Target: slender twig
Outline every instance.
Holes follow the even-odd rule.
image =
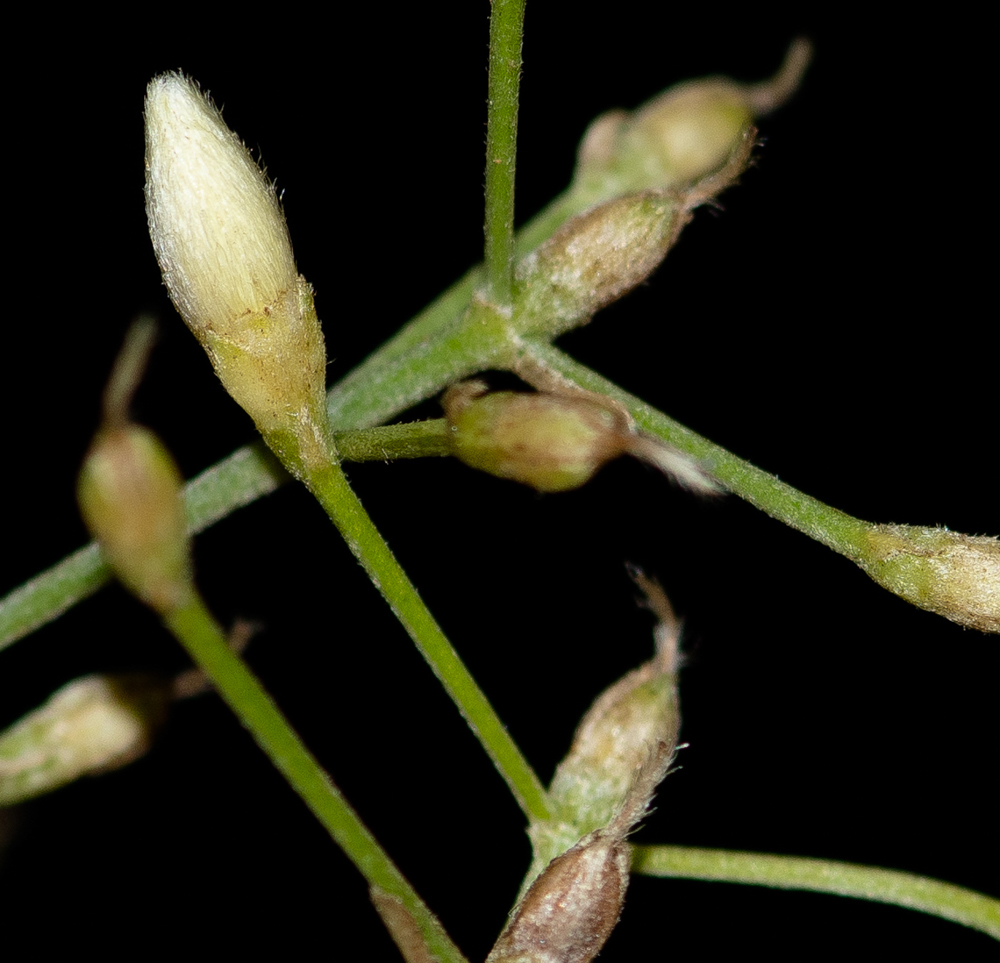
[[[14,590],[0,602],[0,650],[57,617],[110,581],[111,573],[95,543],[91,543]],[[196,534],[243,506],[272,491],[288,480],[289,476],[262,442],[240,449],[186,484],[184,494],[189,533]],[[411,425],[397,425],[339,433],[335,437],[341,457],[349,462],[446,455],[443,419]]]
[[[1000,901],[970,890],[917,875],[833,861],[769,855],[756,853],[671,846],[635,846],[632,871],[650,876],[683,878],[760,885],[786,889],[811,890],[887,903],[922,911],[969,926],[1000,939]]]
[[[417,925],[428,947],[443,961],[464,963],[465,958],[449,938],[440,924],[346,801],[239,656],[231,650],[220,628],[197,595],[193,595],[188,603],[164,618],[165,622],[273,763],[369,883],[394,896],[404,905]]]
[[[516,144],[523,24],[525,0],[493,0],[490,24],[490,39],[486,165],[485,259],[487,282],[487,300],[498,309],[509,309],[511,305],[514,252],[514,189],[516,158]]]
[[[720,481],[732,492],[741,496],[768,514],[854,560],[869,548],[864,536],[871,525],[831,507],[801,492],[682,425],[548,343],[533,342],[522,350],[522,372],[525,377],[582,388],[608,396],[623,404],[629,411],[640,429],[654,435],[696,460],[703,469]]]
[[[485,696],[436,622],[407,575],[393,555],[337,464],[333,464],[308,478],[306,482],[407,631],[483,746],[529,820],[535,822],[550,817],[547,796],[541,783]]]

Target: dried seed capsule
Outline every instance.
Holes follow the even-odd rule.
[[[516,909],[508,926],[487,958],[487,963],[587,963],[598,954],[619,919],[628,883],[631,856],[628,844],[623,840],[599,832],[587,837],[563,855],[556,858],[536,881]]]
[[[566,852],[554,859],[534,882],[515,908],[508,924],[487,959],[487,963],[588,963],[596,957],[619,919],[629,880],[631,853],[627,835],[645,814],[657,785],[666,773],[671,753],[665,743],[651,747],[644,764],[637,770],[627,796],[607,826],[586,836]]]

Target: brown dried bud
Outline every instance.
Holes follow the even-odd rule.
[[[801,39],[792,43],[781,68],[773,78],[757,84],[743,84],[724,77],[713,77],[677,84],[632,112],[615,111],[599,116],[590,126],[580,146],[572,190],[593,198],[593,203],[605,197],[652,188],[676,188],[711,175],[726,163],[755,116],[765,115],[779,106],[796,90],[811,56],[811,44]]]
[[[487,959],[487,963],[588,963],[596,957],[619,919],[629,880],[632,853],[626,837],[646,812],[656,786],[666,773],[671,753],[665,743],[654,747],[637,773],[627,797],[608,825],[586,836],[565,853],[553,860],[531,886],[515,908],[508,924]]]
[[[631,857],[629,845],[624,840],[599,831],[587,837],[563,855],[556,858],[536,881],[516,909],[508,926],[487,958],[487,963],[587,963],[598,954],[618,921],[628,884]]]

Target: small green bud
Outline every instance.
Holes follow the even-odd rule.
[[[591,126],[581,145],[572,189],[597,198],[639,190],[674,188],[692,184],[712,174],[725,165],[755,117],[765,114],[779,106],[796,90],[812,53],[809,43],[798,39],[790,47],[784,63],[774,78],[759,84],[742,84],[721,76],[683,83],[668,90],[630,114],[620,110],[600,116]]]
[[[962,625],[985,632],[1000,633],[1000,540],[994,537],[965,535],[942,528],[894,525],[873,525],[866,536],[870,551],[857,562],[876,582],[915,605],[936,613]]]
[[[448,441],[453,455],[469,466],[494,475],[526,484],[542,492],[568,491],[582,486],[607,462],[626,453],[652,464],[685,488],[702,495],[717,494],[721,489],[695,462],[682,453],[649,436],[636,432],[626,411],[610,399],[594,393],[488,392],[485,382],[474,380],[451,386],[442,399],[448,427]]]
[[[175,463],[155,434],[137,425],[117,423],[99,430],[85,459],[76,490],[83,518],[118,578],[138,598],[161,614],[174,610],[188,598],[193,588],[185,512],[181,496],[182,479]]]
[[[450,432],[452,453],[467,465],[500,477],[518,481],[544,492],[566,491],[583,485],[605,463],[627,450],[629,432],[626,416],[611,403],[594,396],[557,395],[543,393],[487,392],[486,384],[478,380],[458,384],[448,390],[442,400]]]
[[[325,394],[325,346],[309,285],[297,272],[285,221],[272,187],[239,139],[227,128],[218,110],[193,82],[175,72],[159,76],[149,84],[146,101],[146,203],[151,237],[163,277],[176,308],[207,352],[223,385],[253,419],[269,444],[294,471],[300,471],[300,460],[328,460],[331,448],[326,429]]]
[[[164,720],[171,687],[155,677],[142,675],[116,676],[91,675],[74,681],[56,692],[45,704],[29,714],[0,735],[0,805],[12,805],[58,788],[84,775],[93,775],[123,766],[142,756],[148,750],[152,736]]]

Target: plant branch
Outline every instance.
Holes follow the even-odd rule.
[[[512,286],[514,255],[514,199],[517,123],[524,10],[525,0],[492,0],[490,35],[486,161],[485,261],[487,280],[486,299],[497,308],[509,309],[512,303]]]
[[[164,618],[166,625],[184,646],[258,744],[369,883],[394,896],[404,905],[417,925],[427,944],[442,962],[464,963],[464,958],[436,919],[346,801],[239,656],[231,651],[221,630],[199,597],[195,594],[189,602]]]
[[[1000,633],[1000,539],[982,536],[970,536],[940,528],[877,524],[857,519],[799,491],[680,424],[545,342],[535,341],[523,344],[516,370],[535,385],[574,387],[606,395],[626,406],[640,429],[658,438],[695,460],[700,468],[764,512],[852,560],[877,583],[912,604],[984,632]]]
[[[92,542],[14,590],[0,602],[0,650],[54,619],[108,582],[112,576],[96,544]],[[184,494],[189,533],[196,534],[237,509],[274,490],[290,478],[261,441],[240,449],[186,484]],[[384,460],[445,455],[443,418],[432,421],[337,433],[335,437],[341,456],[350,461]]]
[[[332,464],[304,481],[320,502],[350,547],[462,714],[507,784],[521,808],[531,822],[550,818],[547,795],[541,783],[481,690],[436,622],[353,491],[339,465]]]
[[[869,524],[830,507],[803,493],[687,428],[549,344],[534,341],[522,351],[520,373],[528,380],[579,388],[606,395],[623,404],[634,418],[638,428],[655,436],[696,460],[702,468],[728,488],[768,514],[807,534],[812,538],[853,559],[864,549],[864,537]]]
[[[632,872],[649,876],[721,881],[792,889],[809,890],[888,903],[929,913],[974,928],[1000,940],[1000,901],[970,890],[917,875],[840,862],[732,851],[671,846],[640,846],[634,848]]]

